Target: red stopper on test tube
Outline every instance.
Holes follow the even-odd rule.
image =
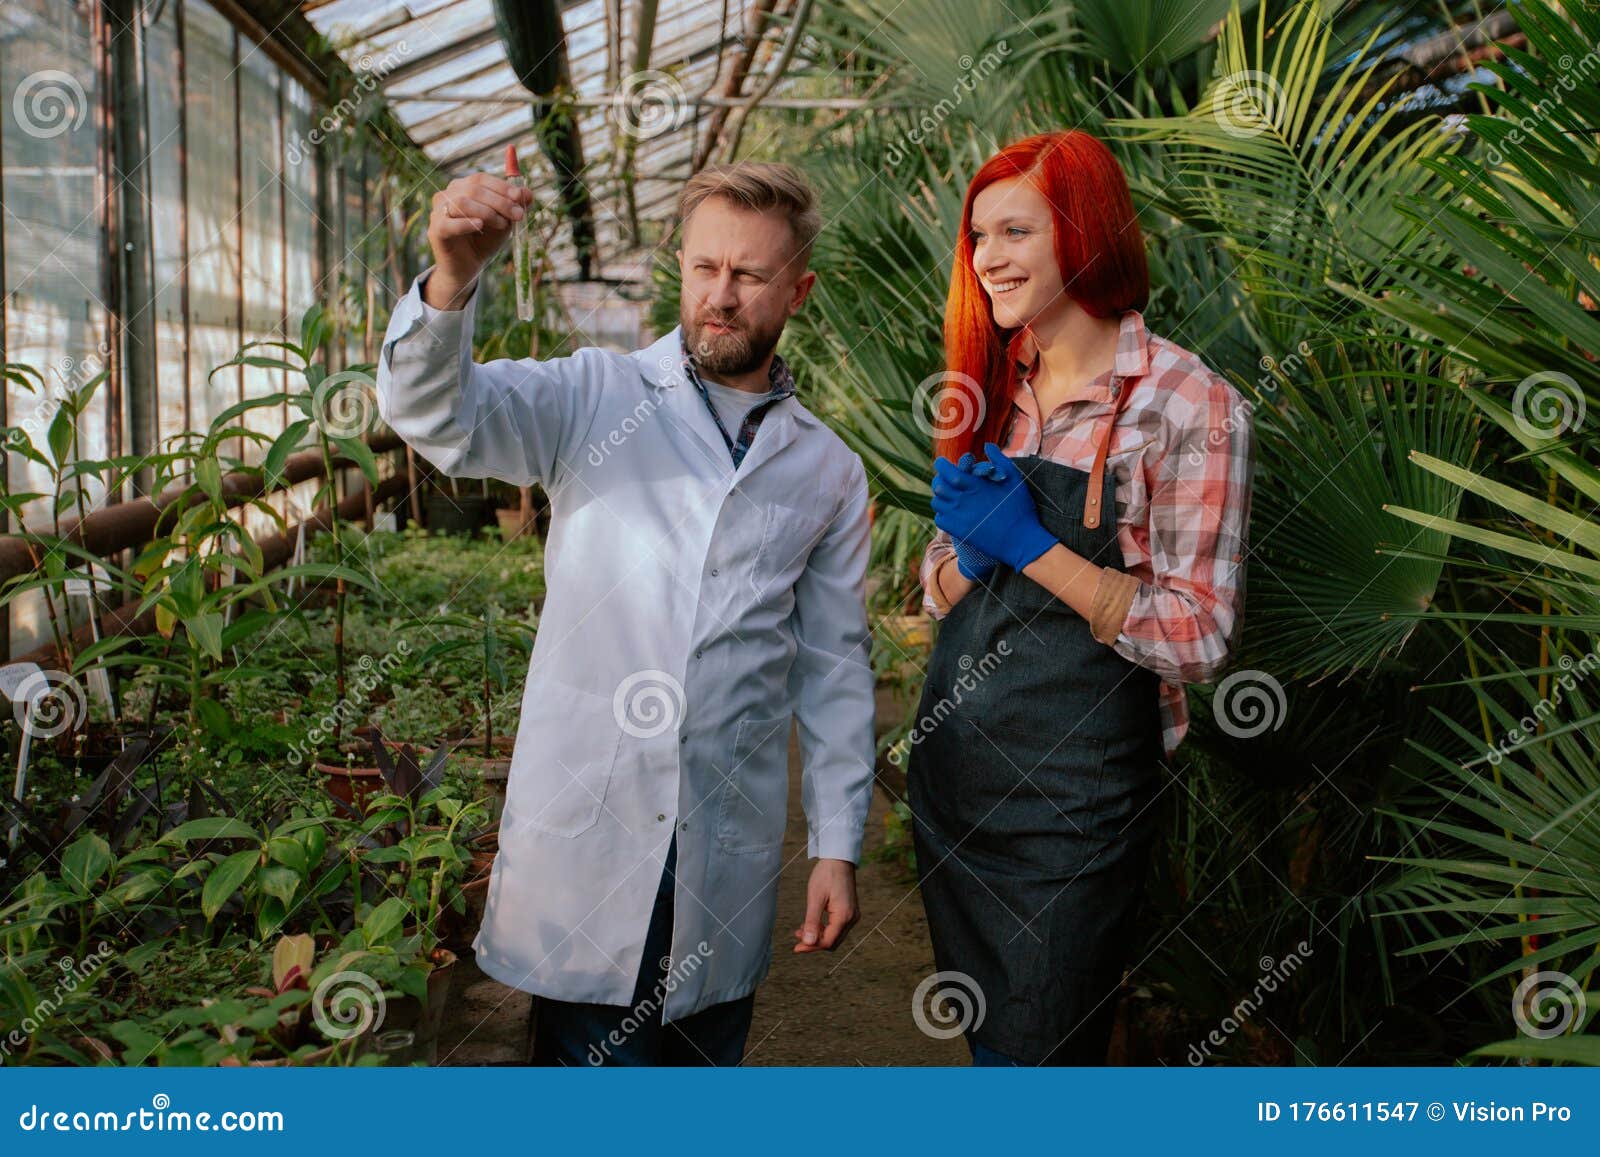
[[[504,160],[504,172],[506,176],[518,176],[520,171],[516,150],[514,144],[508,144],[505,149]]]

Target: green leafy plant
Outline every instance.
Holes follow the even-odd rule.
[[[333,579],[335,590],[335,616],[333,642],[336,699],[345,699],[347,666],[344,630],[352,568],[351,557],[359,542],[338,514],[340,470],[336,469],[336,455],[356,465],[374,490],[379,484],[377,460],[365,439],[376,418],[376,385],[371,365],[356,365],[331,374],[326,368],[327,346],[333,332],[330,318],[321,306],[312,306],[301,318],[298,342],[269,340],[246,343],[232,359],[212,372],[239,365],[284,371],[301,385],[283,396],[301,415],[273,439],[260,465],[264,486],[269,491],[283,485],[286,462],[297,451],[314,447],[320,454],[323,467],[320,482],[311,499],[312,508],[326,507],[329,535],[337,553],[333,569],[320,577]],[[342,720],[335,716],[334,744],[338,742]],[[249,352],[264,349],[280,350],[285,356]]]
[[[455,612],[432,616],[426,624],[431,628],[458,629],[469,633],[444,639],[431,645],[422,653],[419,662],[426,665],[445,655],[465,651],[470,652],[480,680],[483,718],[483,754],[487,758],[493,755],[493,732],[492,711],[495,687],[505,692],[511,677],[503,654],[508,650],[524,663],[531,653],[535,631],[534,625],[505,615],[496,603],[489,603],[481,617]]]

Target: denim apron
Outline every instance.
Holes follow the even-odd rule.
[[[963,1025],[969,1039],[1024,1064],[1103,1064],[1156,823],[1161,751],[1158,677],[1092,637],[1088,621],[1032,580],[1002,564],[986,583],[975,586],[941,621],[919,707],[908,767],[908,791],[919,880],[937,966],[947,987],[965,989],[969,999]],[[1045,528],[1070,549],[1098,565],[1125,569],[1111,512],[1115,491],[1103,468],[1115,412],[1089,473],[1035,456],[1016,458]],[[1131,391],[1124,382],[1116,410]]]

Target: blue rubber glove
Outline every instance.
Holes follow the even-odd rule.
[[[987,478],[976,475],[977,463],[970,472],[944,459],[936,460],[932,502],[936,527],[1020,572],[1058,542],[1040,523],[1033,500],[1020,471],[993,442],[984,445],[989,467]]]
[[[959,573],[975,583],[987,580],[999,566],[998,561],[965,540],[954,539],[953,544]]]
[[[999,566],[996,560],[973,545],[960,539],[952,539],[959,573],[973,582],[985,582]],[[956,465],[959,470],[970,474],[977,463],[971,452],[964,454]],[[936,469],[933,486],[936,491],[944,491],[948,486]],[[986,473],[991,465],[985,461],[982,465]]]

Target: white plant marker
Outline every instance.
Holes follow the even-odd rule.
[[[86,600],[93,641],[97,643],[102,640],[98,610],[94,602],[95,584],[100,583],[107,589],[112,589],[109,576],[102,565],[90,562],[88,574],[66,578],[63,585],[65,595],[69,598],[79,597]],[[88,670],[88,688],[107,708],[114,723],[119,718],[108,674],[103,667],[97,665]]]
[[[33,705],[48,692],[48,683],[40,666],[31,662],[19,662],[0,667],[0,692],[15,704],[18,693],[27,685],[31,688],[27,697],[22,702],[21,726],[22,730],[17,769],[14,783],[13,798],[21,804],[23,800],[26,781],[26,770],[31,749]],[[13,822],[8,833],[8,846],[14,847],[18,837],[19,823]]]

